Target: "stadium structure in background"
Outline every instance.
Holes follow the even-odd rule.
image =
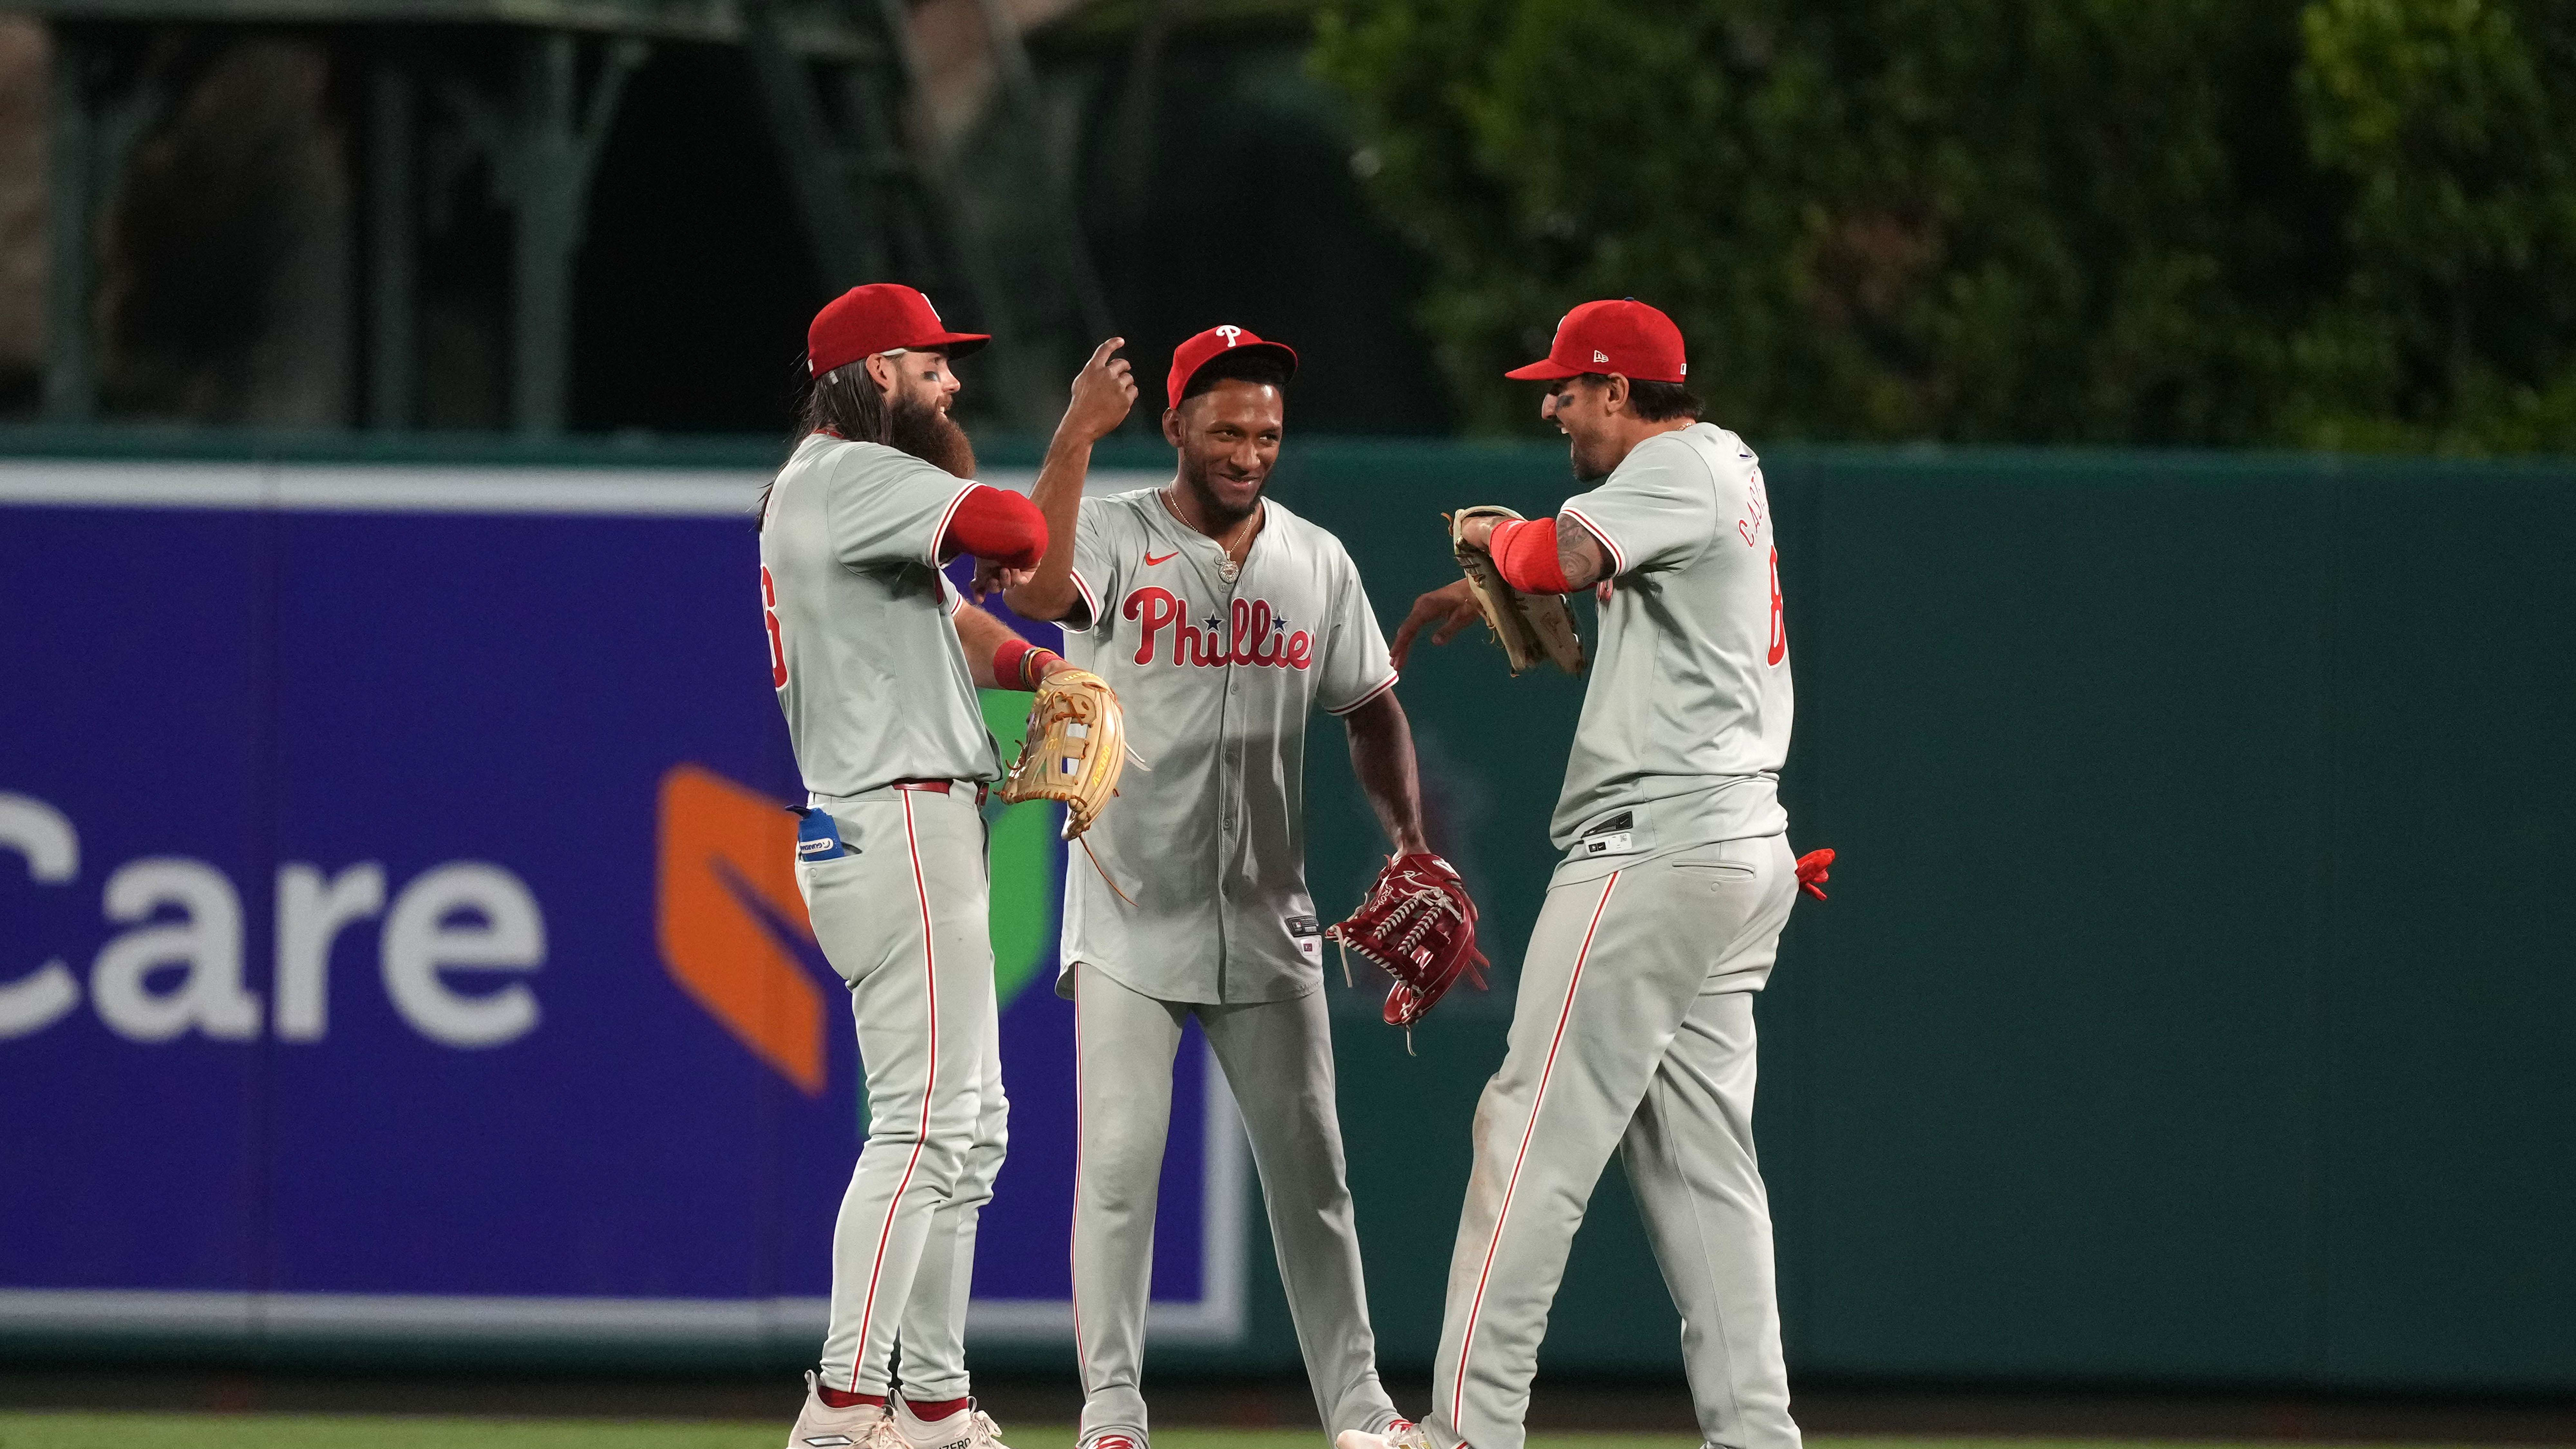
[[[100,312],[111,300],[126,333],[154,326],[204,339],[232,323],[285,329],[286,375],[270,378],[248,421],[311,425],[340,423],[346,377],[363,376],[363,419],[378,429],[420,425],[426,369],[456,363],[459,288],[499,301],[506,352],[483,366],[505,380],[507,426],[537,436],[564,429],[575,362],[576,263],[586,243],[615,248],[626,239],[590,234],[593,183],[631,81],[660,47],[737,52],[823,290],[900,276],[943,296],[964,320],[995,334],[999,395],[1053,390],[1053,355],[1112,329],[1042,118],[1020,16],[1051,17],[1067,0],[974,4],[972,27],[942,32],[943,54],[928,57],[907,6],[822,0],[345,0],[36,0],[19,8],[43,19],[41,64],[26,21],[15,21],[0,63],[48,96],[41,417],[59,426],[102,416]],[[981,184],[1012,196],[1009,209],[970,206],[954,180],[949,137],[964,110],[996,138],[976,153]],[[155,297],[211,273],[230,273],[231,296]],[[227,189],[250,192],[248,227],[221,215]],[[125,273],[100,274],[112,216]],[[639,295],[618,303],[650,314],[668,303]],[[201,369],[221,359],[200,353],[168,365]],[[283,294],[261,296],[260,276],[284,277]],[[203,379],[199,393],[243,384]],[[265,305],[273,321],[237,317]]]
[[[1359,190],[1346,106],[1306,64],[1314,18],[1305,7],[1120,6],[1081,0],[401,0],[50,0],[0,11],[0,429],[53,437],[124,428],[493,432],[533,445],[562,433],[783,435],[805,323],[820,303],[860,281],[898,279],[922,286],[955,323],[1000,339],[967,373],[962,404],[985,437],[1052,426],[1066,372],[1104,334],[1147,359],[1224,314],[1258,327],[1292,317],[1318,367],[1299,389],[1303,431],[1444,433],[1453,414],[1413,307],[1420,262]]]

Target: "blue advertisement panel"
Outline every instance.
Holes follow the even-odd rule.
[[[820,1335],[832,1220],[864,1130],[847,996],[814,947],[789,871],[797,777],[768,678],[749,511],[757,475],[25,463],[0,466],[0,1330],[793,1342]],[[992,808],[995,940],[1012,1150],[980,1236],[971,1330],[986,1340],[1070,1338],[1065,1240],[1074,1159],[1070,1007],[1052,992],[1063,851],[1046,810]],[[1155,1326],[1162,1335],[1226,1343],[1241,1333],[1243,1155],[1232,1109],[1195,1039],[1183,1049],[1157,1241]],[[994,693],[985,704],[1007,744],[1027,697]]]

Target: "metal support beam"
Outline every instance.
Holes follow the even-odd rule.
[[[522,433],[559,433],[566,417],[571,290],[582,199],[572,193],[576,42],[571,34],[558,32],[529,37],[524,55],[511,181],[514,202],[512,418]]]
[[[1007,0],[977,0],[989,47],[1006,102],[1016,116],[1018,137],[1029,150],[1029,160],[1055,244],[1054,262],[1059,282],[1074,303],[1083,343],[1114,331],[1114,320],[1081,228],[1066,167],[1049,143],[1050,132],[1035,71]]]
[[[512,415],[519,432],[534,434],[560,433],[566,420],[574,268],[583,235],[590,182],[626,80],[650,52],[644,42],[625,38],[611,44],[584,108],[579,98],[578,39],[568,32],[550,32],[531,37],[525,50],[518,103],[499,169],[514,207]]]
[[[120,96],[108,94],[109,55],[75,27],[57,24],[52,29],[53,52],[48,193],[48,274],[45,299],[46,349],[43,414],[48,423],[84,423],[96,418],[99,400],[98,353],[93,305],[97,276],[97,223],[111,199],[135,145],[168,108],[172,82],[147,67]]]
[[[744,40],[774,133],[784,152],[787,172],[809,243],[832,291],[887,277],[887,251],[882,232],[882,208],[871,205],[864,213],[858,197],[862,160],[837,138],[816,97],[808,62],[789,48],[769,0],[749,0],[744,9]]]
[[[376,60],[370,84],[369,191],[370,309],[367,419],[371,427],[393,431],[410,427],[417,421],[419,392],[416,167],[417,93],[413,77],[396,63]]]
[[[71,26],[53,26],[50,109],[52,130],[48,177],[48,268],[45,299],[45,358],[42,413],[49,423],[89,422],[97,408],[90,303],[93,290],[94,255],[91,199],[96,189],[91,176],[96,148],[88,97],[86,47]]]

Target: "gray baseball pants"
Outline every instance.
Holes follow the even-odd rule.
[[[1437,1444],[1520,1449],[1537,1354],[1569,1247],[1612,1150],[1619,1150],[1664,1278],[1682,1318],[1682,1352],[1705,1444],[1730,1449],[1799,1449],[1800,1433],[1790,1416],[1776,1302],[1770,1216],[1750,1130],[1757,1068],[1752,996],[1766,981],[1796,890],[1793,859],[1783,835],[1705,845],[1605,873],[1606,861],[1560,866],[1526,950],[1505,1062],[1483,1091],[1473,1122],[1474,1160],[1450,1271],[1427,1430]]]
[[[966,1394],[962,1336],[976,1224],[1004,1152],[1007,1105],[1002,1095],[989,927],[985,829],[970,785],[948,794],[889,789],[825,802],[849,853],[840,858],[798,862],[797,873],[818,943],[850,989],[870,1113],[869,1131],[835,1224],[830,1314],[820,1370],[828,1387],[871,1393],[888,1392],[899,1328],[904,1338],[906,1392],[923,1399]]]
[[[933,1215],[916,1279],[900,1321],[899,1356],[894,1375],[909,1400],[938,1402],[970,1394],[964,1339],[980,1210],[989,1201],[1007,1150],[1008,1103],[1002,1086],[997,1005],[988,1005],[978,1086],[979,1115],[954,1189]]]
[[[1085,1444],[1103,1433],[1124,1433],[1145,1444],[1149,1427],[1141,1386],[1142,1342],[1148,1314],[1154,1217],[1171,1105],[1174,1060],[1186,1019],[1195,1013],[1240,1108],[1258,1172],[1295,1331],[1327,1438],[1348,1428],[1378,1433],[1398,1417],[1378,1377],[1335,1100],[1331,1035],[1321,990],[1285,1001],[1224,1005],[1167,1002],[1136,992],[1087,962],[1075,964],[1079,1150],[1071,1255],[1078,1352],[1086,1401],[1079,1432]]]

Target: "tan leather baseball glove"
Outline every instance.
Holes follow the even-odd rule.
[[[1506,654],[1511,673],[1517,676],[1544,658],[1570,674],[1580,674],[1586,666],[1584,652],[1563,596],[1521,594],[1505,582],[1489,551],[1467,544],[1461,536],[1464,521],[1481,515],[1519,521],[1522,515],[1500,506],[1474,506],[1449,516],[1453,550],[1493,635]]]
[[[1000,795],[1007,804],[1037,799],[1058,801],[1067,807],[1061,838],[1070,841],[1084,834],[1115,793],[1128,756],[1121,705],[1113,689],[1097,675],[1081,669],[1059,669],[1049,675],[1037,689],[1022,750],[1002,783]]]

